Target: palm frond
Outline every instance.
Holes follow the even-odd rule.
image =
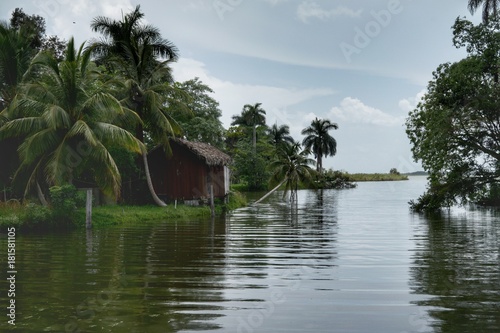
[[[94,133],[90,127],[89,128],[89,124],[82,120],[77,120],[69,130],[66,135],[66,138],[70,138],[83,137],[87,143],[93,147],[94,147],[99,144],[99,140],[96,138]]]
[[[107,123],[96,123],[94,129],[95,135],[104,145],[109,146],[113,145],[120,146],[132,152],[141,153],[143,144],[132,134],[126,130],[120,127]]]
[[[47,128],[34,133],[27,138],[19,145],[18,150],[22,165],[31,165],[36,161],[42,159],[43,156],[48,154],[56,148],[60,140],[59,136],[55,130],[51,128]]]
[[[69,114],[64,109],[57,105],[51,105],[48,109],[42,116],[43,121],[48,127],[56,129],[69,128],[71,125],[71,120]]]
[[[24,118],[14,119],[6,122],[0,129],[0,140],[13,137],[22,137],[30,133],[38,131],[42,129],[44,125],[43,120],[38,117],[26,117]]]

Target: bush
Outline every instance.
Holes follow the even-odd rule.
[[[334,171],[330,169],[323,173],[324,174],[319,174],[318,177],[317,184],[318,188],[329,189],[346,189],[355,188],[356,184],[352,182],[351,178],[347,173],[339,171]]]
[[[389,173],[392,175],[400,175],[400,173],[396,168],[392,168]]]
[[[245,207],[247,204],[247,198],[240,192],[235,191],[231,191],[228,196],[227,204],[225,204],[223,209],[226,211],[230,211],[238,208]]]
[[[22,213],[20,219],[22,222],[22,229],[37,230],[46,228],[55,225],[54,220],[51,211],[48,207],[37,205],[33,203],[30,203],[25,206],[25,210],[23,214]]]
[[[54,219],[58,220],[62,222],[71,222],[74,215],[78,207],[84,207],[86,198],[84,193],[79,191],[72,185],[64,185],[62,186],[55,186],[50,188],[50,193],[52,213]]]

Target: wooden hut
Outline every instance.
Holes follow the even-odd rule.
[[[210,186],[212,184],[215,198],[225,198],[229,192],[230,176],[228,165],[231,161],[230,157],[215,147],[205,143],[197,142],[192,142],[182,139],[170,139],[171,154],[167,154],[162,147],[158,147],[152,150],[148,155],[148,159],[153,185],[158,196],[164,200],[170,202],[177,200],[187,203],[195,203],[210,198]]]

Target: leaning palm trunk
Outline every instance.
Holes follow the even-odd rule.
[[[259,203],[265,199],[273,193],[280,187],[289,179],[287,178],[286,178],[281,182],[274,188],[254,203],[255,204]]]
[[[37,192],[38,197],[40,202],[43,206],[48,206],[48,203],[38,182],[36,182]]]
[[[147,157],[147,152],[145,148],[144,147],[142,157],[143,155],[143,160],[145,172],[148,188],[152,196],[154,201],[158,206],[163,207],[167,207],[166,203],[161,200],[157,195],[154,189],[151,178]]]

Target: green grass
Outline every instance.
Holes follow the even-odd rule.
[[[356,173],[354,174],[347,174],[350,180],[353,181],[357,182],[372,181],[397,181],[408,180],[408,176],[400,174],[370,173]]]
[[[117,205],[97,206],[93,207],[92,212],[92,223],[94,228],[116,225],[124,225],[160,221],[197,219],[210,218],[211,211],[209,206],[189,206],[181,204],[178,205],[170,204],[166,207],[162,207],[150,205],[138,206]],[[17,229],[29,231],[30,230],[55,230],[60,228],[63,224],[53,218],[51,209],[37,205],[29,204],[25,205],[15,201],[4,203],[0,202],[0,228],[9,227],[13,226]],[[228,203],[216,202],[215,213],[219,215],[226,211],[233,210],[247,205],[246,197],[242,194],[238,192],[230,192]],[[69,224],[65,222],[65,226],[76,225],[76,227],[85,227],[85,208],[79,208],[71,215]]]
[[[209,206],[194,206],[178,205],[175,207],[172,203],[166,207],[152,206],[125,206],[119,205],[101,206],[93,207],[92,212],[92,220],[93,226],[97,227],[113,225],[121,225],[159,221],[177,220],[201,218],[207,218],[211,216],[211,211]],[[75,223],[79,226],[85,226],[85,209],[78,209],[75,215]]]

